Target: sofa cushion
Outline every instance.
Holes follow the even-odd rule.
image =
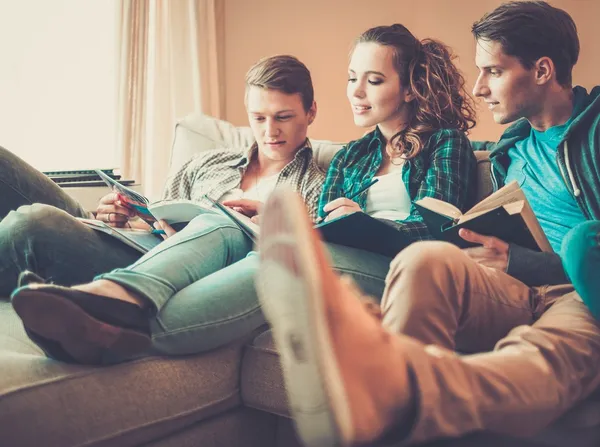
[[[250,407],[289,417],[289,412],[285,390],[282,378],[282,371],[279,359],[270,330],[267,330],[256,337],[246,348],[243,352],[241,381],[240,388],[242,401]]]
[[[489,152],[485,151],[475,151],[475,153],[477,164],[476,192],[476,202],[478,202],[489,195],[493,190],[493,188],[490,174],[491,170],[491,164],[489,160]]]
[[[242,375],[241,386],[241,394],[243,403],[250,407],[289,417],[290,415],[282,375],[282,371],[270,329],[260,334],[248,345],[244,351],[241,369]],[[574,445],[581,447],[597,447],[600,440],[600,391],[573,408],[558,421],[542,432],[537,438],[547,445],[565,446]],[[578,438],[579,442],[573,445],[566,441]],[[553,443],[552,439],[565,441]]]
[[[11,447],[40,445],[49,446],[126,446],[137,445],[160,437],[239,405],[239,374],[242,343],[201,355],[177,358],[148,357],[109,367],[93,368],[60,363],[46,358],[36,346],[29,341],[10,303],[0,301],[0,365],[0,444]]]

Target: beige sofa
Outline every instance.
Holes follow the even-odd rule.
[[[170,447],[197,446],[292,447],[298,445],[288,413],[278,359],[270,334],[266,327],[232,345],[204,354],[177,358],[149,357],[106,368],[93,368],[64,364],[45,358],[37,347],[28,340],[9,303],[2,301],[0,305],[0,447],[34,446],[57,447],[90,446],[133,446]],[[202,116],[189,116],[177,125],[170,164],[177,168],[196,151],[225,146],[243,146],[252,138],[249,129],[238,129],[227,123]],[[600,445],[600,396],[585,402],[539,436],[540,445],[591,447]],[[505,438],[476,436],[437,445],[509,445]],[[326,167],[339,144],[313,142],[319,164]],[[483,156],[479,163],[479,192],[484,195],[489,189],[489,164]],[[510,445],[526,445],[511,441]]]

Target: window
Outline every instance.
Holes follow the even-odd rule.
[[[116,33],[118,4],[116,0],[0,0],[0,144],[42,171],[117,167],[118,157],[115,148],[116,134],[117,78],[117,50]]]

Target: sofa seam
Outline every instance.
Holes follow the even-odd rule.
[[[203,405],[187,411],[178,413],[175,417],[171,416],[165,417],[143,424],[137,425],[133,428],[128,428],[128,429],[115,432],[109,437],[98,438],[80,445],[81,447],[92,446],[96,443],[109,441],[115,437],[118,436],[129,433],[166,421],[171,421],[192,414],[209,406],[210,405]],[[241,391],[238,386],[237,392],[231,393],[225,398],[211,402],[210,406],[224,402],[237,395],[239,398],[237,404],[226,410],[238,407],[243,405],[241,397]]]
[[[89,370],[81,371],[74,374],[69,374],[57,378],[53,378],[42,381],[39,381],[32,384],[17,388],[4,394],[0,395],[0,402],[7,397],[23,392],[36,389],[40,387],[55,383],[59,383],[63,381],[71,380],[74,378],[83,378],[97,373],[99,368],[90,368]],[[110,366],[111,369],[114,368],[124,367],[129,365],[147,363],[163,357],[158,356],[151,356],[140,359],[133,359],[123,363],[118,363]],[[84,367],[81,365],[76,365],[70,364],[73,366]],[[34,354],[20,354],[31,356]]]

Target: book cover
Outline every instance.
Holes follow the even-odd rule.
[[[101,221],[92,219],[80,218],[76,218],[82,223],[93,230],[101,232],[111,236],[119,240],[123,243],[135,249],[141,253],[144,254],[159,244],[163,239],[158,235],[153,234],[149,231],[145,230],[128,229],[112,227]]]
[[[421,214],[430,232],[434,238],[452,243],[462,248],[477,246],[478,244],[470,243],[459,236],[459,229],[464,228],[483,235],[496,237],[506,242],[510,242],[532,250],[541,251],[541,248],[528,228],[521,214],[509,214],[505,208],[501,206],[461,223],[455,224],[453,220],[440,215],[415,203],[415,205]]]
[[[327,242],[341,245],[381,254],[389,257],[393,257],[411,243],[405,235],[393,227],[362,212],[356,212],[319,224],[314,227],[319,230],[323,238]]]
[[[506,242],[513,243],[533,250],[551,252],[552,249],[524,194],[516,182],[511,182],[481,201],[462,215],[457,208],[437,199],[427,198],[414,202],[415,206],[421,215],[431,235],[436,239],[450,242],[462,248],[472,247],[478,245],[466,241],[458,234],[460,229],[464,228],[483,235],[496,237]]]

